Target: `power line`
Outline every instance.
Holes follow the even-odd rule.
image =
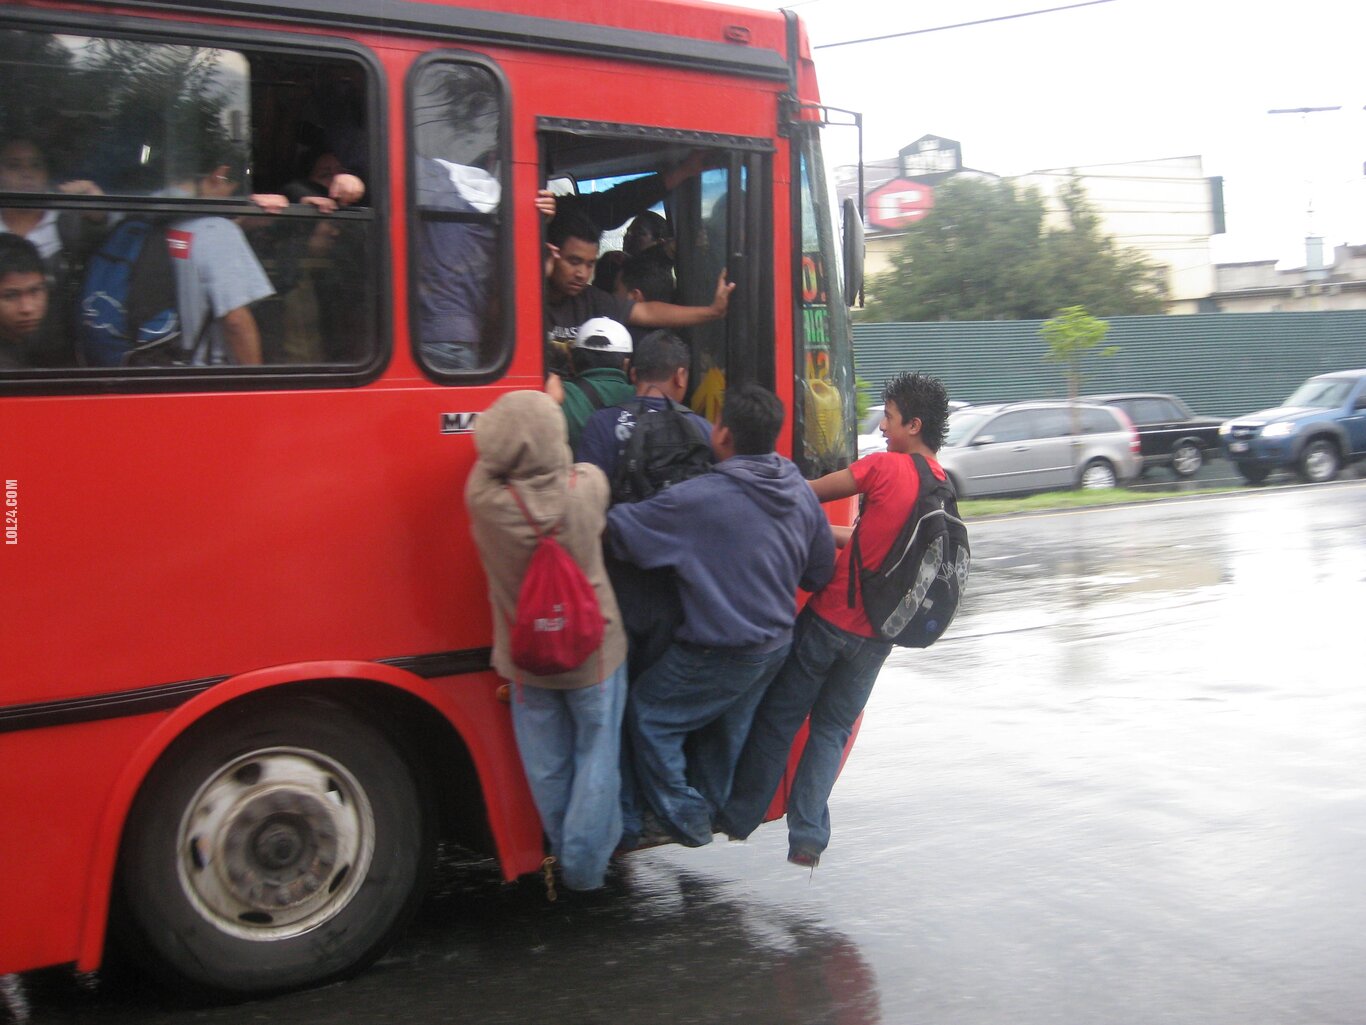
[[[987,18],[964,22],[878,36],[817,45],[812,49],[823,49],[867,43],[980,25],[1018,19],[1038,15],[1058,12],[1113,2],[1115,0],[1085,0],[1082,2],[1056,7]]]

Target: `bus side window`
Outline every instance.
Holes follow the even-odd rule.
[[[270,52],[153,39],[113,38],[20,30],[0,34],[0,60],[8,69],[5,104],[0,105],[0,141],[7,142],[16,174],[0,174],[0,207],[6,228],[32,237],[49,261],[50,305],[41,340],[2,369],[121,374],[142,367],[190,374],[198,367],[266,363],[308,366],[369,363],[378,341],[373,263],[375,223],[372,211],[354,209],[323,215],[306,206],[283,215],[262,212],[263,193],[281,193],[297,175],[300,154],[308,142],[346,149],[358,163],[368,164],[373,141],[366,112],[367,78],[362,64],[351,56]],[[94,277],[96,264],[105,270],[128,256],[129,221],[151,226],[150,237],[167,246],[175,285],[158,278],[171,293],[142,284],[157,275]],[[121,306],[148,308],[154,292],[157,308],[176,306],[183,331],[154,334],[106,313]]]
[[[437,377],[489,370],[500,362],[507,346],[505,304],[499,287],[504,177],[502,88],[492,72],[480,65],[437,59],[420,65],[414,72],[410,94],[413,155],[411,175],[417,212],[413,222],[412,322],[418,360]]]

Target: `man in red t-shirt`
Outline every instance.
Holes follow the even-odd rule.
[[[830,839],[828,801],[849,736],[892,645],[872,629],[863,608],[861,590],[856,588],[853,608],[848,599],[851,550],[846,546],[853,528],[835,527],[836,542],[841,548],[832,582],[812,597],[796,623],[791,654],[763,697],[737,768],[731,793],[716,825],[735,839],[744,838],[759,825],[780,783],[793,739],[809,713],[811,729],[788,798],[789,862],[814,868]],[[936,477],[946,477],[934,456],[943,441],[948,414],[948,397],[940,380],[924,374],[901,373],[888,380],[883,392],[886,414],[880,425],[889,451],[871,454],[810,484],[822,502],[862,495],[860,550],[865,569],[878,567],[916,506],[920,481],[911,454],[923,455]]]

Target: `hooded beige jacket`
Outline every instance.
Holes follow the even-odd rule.
[[[552,399],[540,392],[517,391],[502,396],[477,418],[474,434],[477,458],[466,485],[465,496],[473,535],[487,576],[494,623],[493,667],[503,678],[545,688],[572,689],[590,686],[601,681],[625,660],[626,643],[616,600],[604,567],[601,541],[610,494],[605,474],[592,464],[572,465],[564,415]],[[505,484],[511,482],[517,489],[541,531],[561,522],[558,540],[582,568],[595,590],[606,623],[602,647],[576,670],[552,676],[532,676],[513,665],[509,652],[509,623],[515,616],[517,595],[537,538]]]

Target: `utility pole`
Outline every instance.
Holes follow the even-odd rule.
[[[1323,263],[1323,239],[1315,232],[1314,215],[1313,178],[1311,170],[1306,176],[1306,191],[1308,195],[1307,222],[1307,229],[1305,241],[1306,253],[1305,280],[1311,282],[1322,280],[1328,275]],[[1343,109],[1339,106],[1294,107],[1267,110],[1267,114],[1276,115],[1288,114],[1300,115],[1302,125],[1307,129],[1308,115],[1317,113],[1338,111]]]

